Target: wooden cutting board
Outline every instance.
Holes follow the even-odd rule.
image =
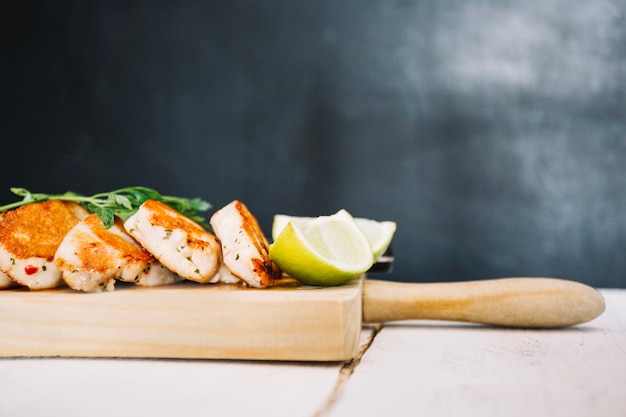
[[[148,357],[283,360],[345,360],[355,356],[358,348],[362,313],[362,280],[357,280],[347,285],[330,288],[293,286],[293,281],[288,280],[272,289],[256,289],[225,285],[203,285],[187,282],[152,288],[117,285],[114,292],[84,293],[66,289],[43,291],[16,290],[0,291],[0,356]]]
[[[604,299],[595,289],[572,281],[542,278],[507,278],[496,280],[447,283],[398,283],[361,278],[343,286],[325,288],[299,285],[287,277],[271,289],[255,289],[229,285],[204,285],[188,282],[168,286],[148,288],[119,284],[113,292],[86,293],[65,289],[34,291],[19,289],[0,291],[0,356],[124,357],[317,361],[342,361],[354,358],[358,350],[362,322],[382,322],[410,319],[454,320],[510,327],[556,327],[574,325],[591,320],[604,311]]]

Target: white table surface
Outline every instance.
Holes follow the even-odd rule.
[[[416,322],[388,323],[380,328],[365,326],[362,335],[362,355],[351,363],[290,363],[241,361],[29,358],[0,358],[0,416],[152,416],[330,416],[516,416],[588,416],[593,417],[626,416],[626,290],[602,289],[608,306],[606,312],[592,322],[561,330],[503,329],[443,322]]]

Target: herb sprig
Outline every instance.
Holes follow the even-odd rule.
[[[209,203],[199,198],[186,198],[162,195],[155,190],[147,187],[135,186],[118,189],[114,191],[85,196],[69,191],[62,194],[55,194],[33,193],[23,188],[10,188],[11,192],[24,198],[23,200],[0,207],[0,212],[14,209],[27,204],[51,200],[59,200],[79,203],[88,211],[96,214],[100,217],[107,228],[113,225],[115,215],[124,221],[135,213],[144,201],[152,199],[157,200],[169,206],[199,224],[207,230],[211,230],[211,226],[207,222],[205,218],[197,213],[209,210],[213,206]]]

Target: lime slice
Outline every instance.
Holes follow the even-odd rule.
[[[315,217],[293,216],[282,214],[276,214],[274,217],[272,227],[272,238],[274,242],[280,233],[285,227],[289,222],[295,222],[299,224],[315,219]]]
[[[357,225],[364,234],[370,244],[373,254],[375,260],[379,258],[388,248],[394,236],[397,226],[395,222],[389,221],[378,221],[370,219],[360,218],[354,218]]]
[[[373,265],[374,260],[369,242],[358,227],[350,214],[346,210],[341,210],[334,215],[305,219],[300,218],[295,221],[288,221],[270,246],[270,258],[285,272],[294,278],[305,284],[331,286],[344,284],[362,275]]]
[[[370,244],[373,255],[375,260],[385,252],[389,246],[392,240],[396,230],[396,223],[391,221],[378,221],[371,219],[354,217],[353,220],[366,237]],[[274,241],[289,222],[293,222],[297,224],[303,224],[316,218],[312,217],[296,216],[291,216],[283,214],[275,214],[272,226],[272,237]]]

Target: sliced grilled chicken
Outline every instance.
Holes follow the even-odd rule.
[[[54,263],[54,256],[60,244],[68,231],[76,225],[80,220],[88,215],[87,211],[75,203],[63,202],[59,200],[51,200],[29,204],[7,212],[3,215],[0,225],[0,270],[18,284],[34,290],[54,288],[62,283],[61,272]]]
[[[221,244],[222,249],[223,261],[233,275],[239,278],[251,286],[261,288],[267,287],[273,283],[274,278],[278,278],[281,274],[279,268],[269,258],[269,243],[262,231],[256,219],[242,202],[235,200],[216,212],[211,216],[210,223]]]
[[[10,277],[6,274],[4,272],[0,271],[0,290],[8,289],[16,285],[15,281]],[[0,225],[3,217],[4,217],[4,213],[0,213]]]
[[[0,290],[8,289],[16,285],[15,281],[14,281],[6,274],[0,271]]]
[[[217,273],[208,283],[220,283],[233,284],[237,284],[243,282],[239,278],[232,274],[229,268],[222,262]]]
[[[123,222],[119,219],[116,219],[114,227],[107,229],[112,233],[118,236],[137,248],[150,258],[145,267],[138,276],[134,276],[130,273],[126,273],[119,276],[119,280],[127,282],[133,282],[140,286],[156,286],[167,285],[182,281],[182,278],[164,266],[157,260],[131,236],[127,233],[123,226]]]
[[[98,292],[104,289],[113,290],[116,279],[129,282],[135,282],[141,285],[165,285],[181,280],[174,273],[165,268],[125,232],[122,221],[116,218],[114,223],[108,230],[97,215],[91,214],[69,231],[58,248],[55,257],[55,264],[62,272],[62,277],[70,288],[88,292]]]
[[[202,228],[201,226],[165,204],[155,200],[148,200],[142,204],[138,211],[124,222],[124,228],[139,244],[154,256],[163,265],[185,279],[202,283],[209,283],[215,279],[222,260],[221,249],[216,236]]]

